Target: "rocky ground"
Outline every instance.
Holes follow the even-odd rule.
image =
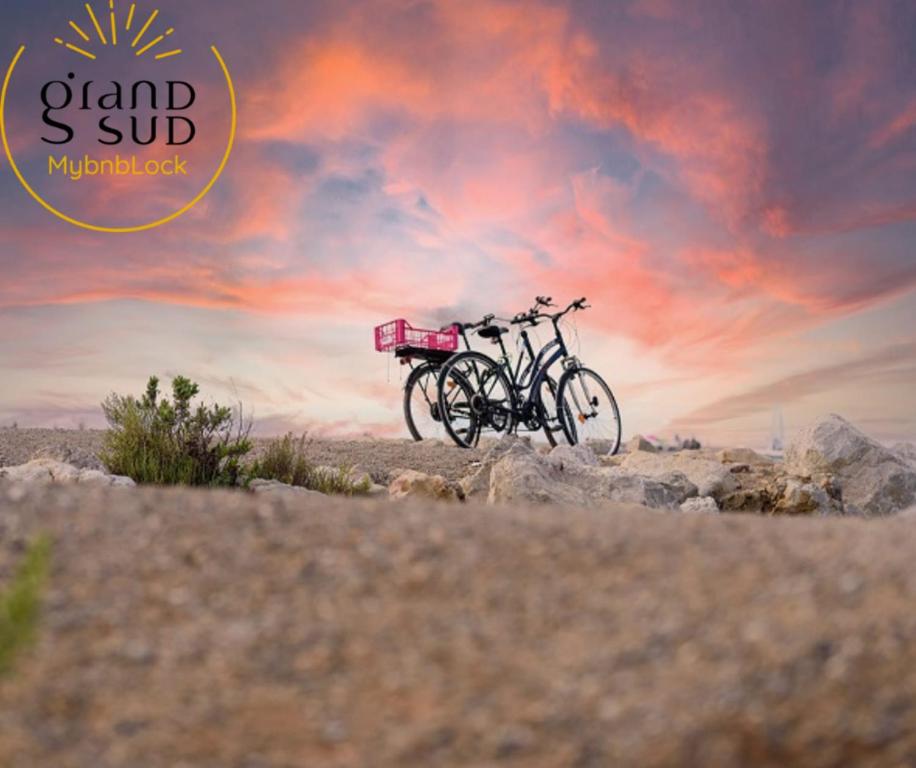
[[[480,452],[388,441],[318,444],[316,461],[359,465],[384,486],[378,499],[337,499],[275,487],[267,492],[140,489],[98,470],[98,433],[0,430],[1,465],[54,456],[0,471],[0,586],[7,583],[29,540],[48,533],[55,547],[38,640],[0,683],[0,765],[75,768],[290,768],[302,766],[736,766],[916,766],[916,574],[915,454],[910,446],[884,448],[836,416],[798,434],[780,464],[743,450],[655,453],[637,440],[622,456],[600,459],[589,450],[562,448],[548,454],[520,440],[506,440]]]

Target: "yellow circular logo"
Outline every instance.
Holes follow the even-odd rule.
[[[93,180],[117,188],[119,208],[125,208],[131,195],[147,204],[151,198],[170,202],[168,213],[161,213],[140,224],[113,227],[90,222],[87,214],[63,211],[63,203],[50,200],[51,195],[28,177],[14,156],[10,127],[9,108],[14,78],[26,58],[27,45],[21,45],[8,67],[0,93],[0,135],[10,167],[24,189],[46,210],[74,226],[97,232],[129,233],[145,231],[169,223],[191,210],[209,193],[225,169],[234,145],[237,127],[237,99],[229,70],[216,45],[209,47],[228,92],[228,134],[214,171],[194,174],[181,151],[214,138],[212,101],[206,106],[209,122],[204,133],[192,109],[200,103],[200,88],[175,66],[187,52],[170,44],[176,29],[163,24],[158,9],[145,15],[135,2],[120,8],[111,0],[105,13],[98,12],[89,2],[84,7],[87,16],[70,20],[66,36],[53,37],[53,43],[75,59],[66,74],[37,86],[35,72],[21,88],[39,90],[40,109],[34,117],[42,147],[49,146],[45,186],[65,181],[71,204],[86,197],[73,192],[75,182]],[[161,185],[180,182],[185,198],[174,204],[175,189],[164,190]],[[89,144],[95,151],[72,155],[72,148]],[[172,66],[168,77],[152,69],[157,66]],[[135,80],[124,82],[124,73],[133,73]],[[33,145],[31,128],[24,144]],[[202,185],[188,190],[197,178]],[[148,184],[159,184],[153,195]],[[132,183],[135,189],[121,188]]]

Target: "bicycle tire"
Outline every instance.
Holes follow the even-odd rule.
[[[476,446],[484,429],[490,427],[496,434],[503,433],[510,434],[516,425],[516,395],[514,386],[500,364],[491,357],[475,351],[469,351],[454,355],[441,368],[437,387],[440,413],[447,433],[458,447],[471,448]],[[475,398],[484,400],[475,410],[476,428],[474,434],[467,440],[463,439],[454,428],[451,420],[447,417],[452,410],[449,405],[448,396],[455,387],[449,387],[450,376],[455,386],[469,387]],[[458,366],[465,363],[473,363],[486,368],[502,387],[509,400],[509,410],[502,409],[505,415],[506,423],[500,428],[494,423],[491,415],[488,394],[477,391],[486,387],[486,381],[471,382],[458,370]]]
[[[430,407],[430,418],[441,421],[438,416],[438,409],[437,384],[440,365],[435,363],[425,362],[412,370],[405,384],[403,403],[404,416],[409,431],[413,439],[418,442],[430,436],[423,436],[417,424],[417,419],[413,412],[413,391],[424,377],[432,375],[432,390],[430,396],[432,400],[427,397],[427,402]]]
[[[590,377],[603,390],[614,419],[615,426],[609,435],[601,436],[594,441],[611,441],[610,449],[598,451],[602,455],[616,455],[620,449],[622,430],[622,422],[618,405],[610,387],[598,373],[586,367],[577,367],[566,370],[560,379],[557,399],[558,407],[558,418],[571,445],[579,445],[581,429],[576,427],[576,421],[583,425],[596,416],[583,413],[582,403],[577,402],[577,398],[581,400],[588,398],[590,410],[595,410],[601,402],[594,402],[597,398],[585,387],[581,399],[571,388],[571,384],[576,377]],[[571,395],[571,402],[567,403],[567,394]]]

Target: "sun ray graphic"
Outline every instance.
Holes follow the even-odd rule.
[[[160,35],[141,49],[136,52],[136,56],[141,56],[148,51],[157,45],[168,36],[174,33],[174,28],[169,28],[164,34]]]
[[[87,51],[72,44],[67,43],[60,38],[55,38],[54,42],[65,47],[70,50],[75,52],[84,57],[94,60],[98,57]]]
[[[71,20],[69,24],[85,42],[90,42],[90,38],[75,22]]]
[[[151,15],[132,42],[132,47],[136,47],[159,13],[158,9],[153,11]]]
[[[90,48],[95,39],[90,35],[93,31],[102,45],[115,47],[119,46],[119,25],[117,7],[117,0],[108,0],[108,19],[103,13],[98,15],[89,1],[84,4],[91,26],[87,30],[71,19],[68,23],[71,29],[79,36],[80,44],[71,43],[60,37],[55,37],[54,42],[83,57],[94,60],[98,57]],[[138,48],[160,14],[159,9],[154,9],[137,33],[130,44],[130,48]],[[163,41],[174,33],[174,28],[169,27],[138,49],[135,54],[138,58],[151,51]],[[124,32],[131,32],[138,12],[137,2],[131,2],[127,11]],[[183,53],[183,49],[177,48],[153,55],[154,60],[168,59]],[[107,22],[108,33],[103,27],[103,21]]]
[[[100,24],[90,4],[86,3],[85,7],[97,33],[103,45],[107,45],[108,43]]]
[[[114,0],[109,0],[111,35],[112,45],[117,46],[117,31],[116,16],[114,6]]]

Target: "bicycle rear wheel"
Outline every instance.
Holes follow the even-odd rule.
[[[445,430],[458,446],[468,448],[476,446],[483,431],[496,435],[511,432],[515,425],[515,398],[514,389],[501,365],[484,354],[476,352],[466,352],[455,355],[444,364],[440,372],[438,383],[438,400]]]
[[[541,380],[537,410],[539,419],[546,438],[551,447],[556,447],[560,442],[569,444],[565,431],[559,418],[558,407],[558,384],[552,377],[546,376]]]
[[[405,385],[403,406],[405,419],[409,431],[415,442],[427,439],[442,439],[447,435],[439,413],[437,386],[439,374],[439,365],[428,362],[424,362],[412,370]]]
[[[558,416],[567,438],[572,445],[581,444],[590,446],[598,455],[615,455],[620,447],[622,426],[618,405],[610,388],[596,372],[588,368],[576,367],[566,371],[560,379],[558,394]]]

